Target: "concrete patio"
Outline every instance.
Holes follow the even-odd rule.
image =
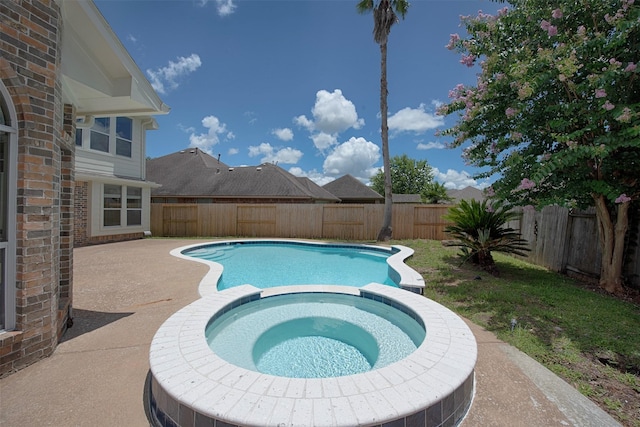
[[[170,256],[170,250],[183,245],[198,243],[198,240],[150,239],[79,248],[74,250],[74,323],[52,356],[0,380],[0,426],[149,426],[145,402],[149,347],[156,330],[172,314],[198,298],[197,286],[207,271],[206,265]],[[615,420],[545,368],[516,349],[497,339],[495,335],[467,321],[475,335],[478,345],[478,360],[476,368],[476,395],[468,416],[462,423],[463,427],[490,426],[559,426],[602,427],[619,425]]]

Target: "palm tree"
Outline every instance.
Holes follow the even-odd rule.
[[[383,163],[385,178],[384,188],[385,198],[385,205],[383,223],[376,241],[389,241],[392,236],[392,186],[388,142],[387,107],[387,98],[388,94],[386,65],[387,59],[387,41],[392,25],[398,22],[398,14],[404,19],[410,3],[405,0],[378,0],[376,5],[376,0],[361,0],[357,5],[358,13],[367,13],[373,10],[374,24],[374,41],[379,44],[381,55],[381,85],[380,94],[381,128]]]
[[[480,202],[472,198],[471,202],[462,199],[457,206],[450,208],[444,219],[453,223],[444,229],[456,240],[450,245],[460,247],[463,262],[469,260],[473,263],[478,265],[486,271],[497,276],[499,273],[491,252],[499,252],[522,256],[526,256],[529,249],[526,240],[522,239],[518,231],[509,227],[507,223],[519,216],[509,206],[505,206],[499,203],[490,206],[486,201]]]

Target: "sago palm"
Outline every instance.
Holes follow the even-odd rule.
[[[453,223],[444,229],[455,239],[451,246],[461,246],[461,253],[465,261],[470,260],[491,274],[498,275],[498,271],[493,258],[490,252],[499,252],[523,256],[529,251],[526,240],[522,239],[518,231],[505,225],[511,220],[516,218],[518,214],[513,212],[511,208],[499,204],[491,206],[486,201],[480,202],[473,200],[469,202],[462,200],[457,206],[450,208],[444,219]]]
[[[358,13],[367,13],[373,10],[374,24],[374,41],[379,44],[381,55],[381,84],[380,95],[381,131],[383,162],[385,181],[384,189],[385,205],[383,223],[377,238],[378,241],[389,241],[392,236],[392,188],[388,142],[387,107],[387,73],[386,69],[387,55],[387,41],[392,25],[398,22],[398,14],[404,19],[410,3],[405,0],[378,0],[361,0],[357,5]]]

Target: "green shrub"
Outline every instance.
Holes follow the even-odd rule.
[[[450,208],[445,219],[455,224],[446,227],[445,231],[455,239],[451,246],[460,246],[463,262],[468,260],[478,265],[486,271],[494,275],[498,275],[498,271],[493,258],[490,252],[500,252],[517,255],[524,256],[529,249],[526,242],[517,231],[506,226],[506,223],[518,216],[510,208],[500,204],[488,205],[486,201],[479,202],[473,198],[470,203],[462,199],[457,206]]]

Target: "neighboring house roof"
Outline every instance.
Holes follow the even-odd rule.
[[[383,201],[385,198],[356,178],[348,174],[324,185],[323,188],[343,201],[356,200]]]
[[[422,203],[422,199],[420,194],[392,194],[392,202],[395,203]]]
[[[457,203],[461,200],[469,201],[473,199],[482,202],[485,198],[484,192],[476,188],[469,186],[459,190],[452,189],[447,191],[447,194],[453,199],[451,203]]]
[[[163,103],[150,83],[131,57],[93,2],[85,1],[59,1],[64,25],[61,44],[63,61],[60,61],[63,99],[76,107],[76,115],[80,118],[88,116],[85,120],[90,120],[90,116],[147,116],[169,113],[169,107]]]
[[[147,160],[147,179],[162,185],[160,188],[152,189],[152,196],[177,197],[206,197],[232,199],[251,198],[271,198],[333,202],[340,200],[308,179],[297,177],[273,164],[264,164],[256,166],[231,167],[196,148],[181,151],[161,157]]]

